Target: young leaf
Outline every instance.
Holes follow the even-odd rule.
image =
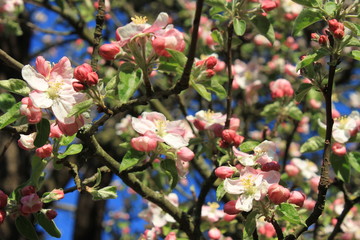
[[[37,132],[37,133],[36,137],[34,141],[34,145],[38,148],[43,146],[48,140],[50,132],[50,124],[48,120],[44,118],[42,118],[40,122],[36,124]]]
[[[224,41],[223,36],[220,32],[221,31],[215,30],[213,32],[212,30],[211,36],[215,42],[219,44],[221,46],[223,46]]]
[[[50,235],[56,238],[60,238],[61,237],[61,233],[59,229],[57,227],[54,221],[49,219],[43,212],[38,212],[40,213],[35,214],[35,217],[40,226]]]
[[[76,134],[72,135],[74,136],[67,136],[63,135],[60,140],[60,143],[58,143],[62,146],[69,145],[71,143],[72,143],[76,136]]]
[[[26,217],[22,216],[18,216],[15,221],[15,224],[17,229],[21,235],[30,240],[37,240],[39,239],[37,235],[36,231],[32,223]]]
[[[318,10],[313,9],[305,8],[299,15],[295,20],[294,24],[293,35],[297,35],[300,31],[314,23],[319,21],[322,20],[323,14]],[[309,1],[314,1],[312,0],[311,0]]]
[[[246,218],[245,226],[245,230],[248,236],[252,236],[252,235],[256,228],[256,217],[258,213],[256,211],[252,211]]]
[[[305,222],[301,219],[299,214],[294,205],[286,203],[281,203],[277,208],[276,210],[278,214],[281,218],[282,219],[289,222],[289,223],[296,224],[300,224],[305,226]]]
[[[92,195],[92,199],[95,200],[100,200],[113,199],[117,198],[117,192],[116,194],[117,189],[116,186],[108,186],[98,190],[94,189],[87,191]]]
[[[317,1],[313,0],[292,0],[292,1],[304,6],[311,7],[318,7],[319,5],[319,3]]]
[[[240,150],[243,152],[248,152],[253,151],[254,148],[260,144],[259,142],[255,141],[247,141],[243,143],[240,146]]]
[[[221,182],[221,184],[219,184],[216,191],[216,195],[217,201],[221,201],[221,200],[226,193],[226,192],[224,188],[224,182]]]
[[[351,168],[347,158],[344,156],[339,156],[332,153],[330,157],[331,166],[333,167],[335,173],[338,178],[346,183],[349,183],[350,181]]]
[[[275,35],[273,27],[267,18],[261,15],[256,15],[251,21],[252,23],[260,33],[261,34],[265,36],[271,43],[274,43],[275,39]]]
[[[302,102],[301,101],[307,94],[313,86],[312,84],[306,83],[302,83],[299,87],[299,88],[296,92],[295,100],[298,102]]]
[[[293,105],[288,109],[288,113],[289,117],[290,117],[296,120],[300,121],[302,119],[303,115],[302,111],[295,105]]]
[[[349,152],[346,156],[347,160],[351,166],[355,171],[360,172],[360,153],[358,152]]]
[[[246,29],[246,21],[238,19],[239,18],[235,18],[233,23],[234,29],[236,35],[241,36],[245,33]]]
[[[43,171],[45,168],[47,164],[47,161],[40,158],[35,155],[32,157],[31,164],[31,168],[32,168],[30,180],[32,186],[33,185],[37,188],[35,189],[40,189],[40,186],[42,183],[41,179],[42,180],[45,174]]]
[[[180,67],[184,68],[185,64],[186,64],[187,58],[183,52],[181,52],[171,49],[166,49],[170,54],[175,61]]]
[[[210,102],[211,100],[211,93],[207,91],[203,84],[198,84],[194,83],[196,84],[192,84],[192,87],[206,100]]]
[[[303,68],[308,65],[313,63],[319,59],[327,55],[328,55],[328,51],[322,48],[319,49],[313,53],[308,55],[302,60],[298,63],[296,67],[296,71],[300,69],[301,68]]]
[[[351,53],[352,58],[354,58],[356,60],[360,61],[360,51],[358,50],[353,50]]]
[[[136,71],[127,72],[123,71],[119,72],[119,82],[117,88],[118,86],[118,94],[119,100],[123,103],[127,102],[133,95],[140,85],[142,81],[142,71],[139,69]]]
[[[214,7],[218,7],[224,10],[226,9],[225,5],[225,1],[219,0],[206,0],[205,3],[209,4],[209,5]]]
[[[329,15],[327,16],[334,17],[337,9],[337,4],[334,2],[329,2],[331,1],[327,2],[324,6],[324,8],[325,12]]]
[[[82,102],[78,103],[75,105],[73,107],[67,117],[77,116],[84,112],[85,112],[90,108],[93,103],[93,99],[89,99]]]
[[[10,79],[6,80],[0,80],[0,88],[3,88],[11,92],[22,96],[26,96],[30,93],[30,89],[27,85],[25,81],[18,79]]]
[[[169,176],[171,185],[171,189],[175,188],[177,184],[179,179],[177,169],[174,160],[170,159],[165,159],[161,161],[161,167],[164,171],[165,169],[166,174]]]
[[[143,152],[137,151],[132,148],[128,150],[122,160],[120,166],[120,172],[125,170],[137,164],[139,161],[144,159],[145,155],[145,153]]]
[[[300,152],[303,153],[308,152],[312,152],[317,151],[323,148],[324,146],[324,141],[325,141],[322,137],[318,136],[316,136],[309,138],[300,148]]]
[[[12,123],[18,119],[21,115],[19,109],[21,105],[21,102],[19,102],[12,106],[7,112],[0,116],[0,129],[1,129]]]
[[[73,155],[77,154],[81,152],[83,148],[83,145],[81,144],[71,144],[73,145],[69,145],[64,153],[62,153],[57,156],[59,158],[57,159],[62,159],[66,157],[66,156]]]
[[[0,110],[3,112],[7,112],[12,106],[16,104],[16,100],[15,99],[11,94],[7,93],[1,93],[0,96]]]
[[[218,82],[216,78],[213,78],[211,81],[211,86],[206,88],[212,91],[217,95],[219,99],[223,99],[226,98],[227,94],[226,89]]]
[[[261,113],[261,117],[262,116],[266,117],[266,121],[268,122],[274,119],[278,116],[279,112],[281,109],[280,103],[277,100],[276,102],[266,105]]]

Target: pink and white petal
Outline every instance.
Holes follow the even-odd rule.
[[[341,143],[345,143],[350,139],[351,135],[349,130],[338,129],[334,129],[336,130],[333,130],[332,135],[336,142]]]
[[[280,176],[281,174],[277,171],[272,170],[267,172],[262,172],[261,175],[262,175],[264,180],[269,184],[271,184],[278,183],[280,180]]]
[[[41,91],[46,91],[49,87],[49,86],[43,75],[35,71],[30,65],[27,65],[22,68],[22,76],[24,80],[28,83],[30,87],[36,90]]]
[[[39,108],[48,108],[52,106],[53,104],[53,100],[49,98],[47,93],[45,92],[36,91],[32,91],[29,95],[34,105],[35,106]]]
[[[239,197],[236,203],[235,208],[241,211],[245,211],[248,212],[252,209],[253,205],[253,199],[254,199],[252,195],[242,194],[244,195],[239,196]]]
[[[234,194],[242,194],[244,191],[244,189],[241,183],[240,179],[236,180],[234,180],[226,178],[224,181],[224,188],[227,193]]]
[[[136,24],[132,22],[122,27],[119,27],[117,30],[118,35],[120,38],[120,46],[122,42],[126,42],[136,35],[143,32],[143,30],[149,27],[151,25],[147,24]]]
[[[167,13],[163,12],[161,12],[158,16],[157,18],[151,27],[148,28],[143,31],[145,33],[155,32],[165,27],[169,22],[169,17]]]
[[[135,118],[133,117],[131,122],[133,129],[137,132],[141,134],[145,134],[147,131],[156,133],[155,132],[156,130],[156,128],[155,124],[151,121],[144,119]]]
[[[74,117],[70,118],[67,117],[70,111],[69,106],[67,106],[67,103],[62,101],[59,99],[58,99],[54,101],[52,106],[52,110],[56,118],[57,119],[61,122],[68,124],[72,123],[76,120],[75,119]]]
[[[70,60],[66,57],[62,57],[58,63],[54,65],[54,66],[51,71],[50,75],[52,79],[55,79],[61,77],[62,79],[66,78],[67,79],[71,79],[73,76],[73,69],[72,69]]]
[[[163,138],[164,142],[165,142],[172,147],[176,149],[181,149],[179,148],[184,147],[188,145],[188,143],[181,135],[169,133],[170,134],[166,134]]]
[[[166,117],[161,113],[155,112],[143,112],[141,116],[145,119],[148,120],[153,121],[151,122],[157,121],[161,121],[165,122],[166,121]]]

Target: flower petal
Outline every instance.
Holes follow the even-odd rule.
[[[51,71],[50,76],[55,79],[60,77],[62,78],[71,79],[73,76],[73,70],[71,66],[70,60],[66,57],[62,57],[58,63],[54,65],[54,66]]]
[[[22,76],[23,78],[30,86],[32,88],[39,91],[45,91],[49,88],[48,84],[45,79],[44,76],[34,70],[30,65],[27,65],[22,68]]]
[[[188,145],[188,143],[181,135],[169,133],[164,136],[163,139],[167,144],[176,149],[178,149],[182,147],[184,147]]]
[[[32,91],[29,95],[34,105],[39,108],[48,108],[52,106],[53,104],[53,100],[49,98],[47,93],[45,92]]]
[[[248,212],[252,209],[253,205],[253,199],[254,199],[252,195],[242,194],[238,199],[236,203],[235,208],[241,211],[245,211]]]
[[[149,121],[150,120],[135,118],[133,116],[131,124],[135,131],[141,134],[145,134],[147,131],[156,133],[155,132],[156,128],[153,122]]]
[[[226,178],[224,181],[224,187],[225,191],[231,194],[240,194],[244,192],[244,190],[239,179],[238,180],[234,180]]]

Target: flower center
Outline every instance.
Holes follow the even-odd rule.
[[[166,133],[166,121],[158,120],[155,123],[156,129],[157,127],[156,131],[158,136],[163,137]]]
[[[204,116],[207,121],[210,122],[213,120],[214,111],[210,110],[206,111],[208,112],[205,112]]]
[[[213,203],[208,203],[209,207],[213,210],[215,210],[219,208],[221,206],[216,202],[211,202]]]
[[[252,195],[256,193],[256,188],[255,184],[254,177],[250,175],[246,176],[245,176],[240,179],[241,183],[241,184],[245,189],[245,194]]]
[[[136,16],[135,14],[135,16],[131,18],[132,22],[136,24],[145,24],[148,20],[146,16]]]
[[[58,98],[59,94],[59,90],[62,88],[60,87],[64,84],[61,82],[49,82],[49,87],[47,91],[47,93],[50,99],[54,100],[54,99]]]

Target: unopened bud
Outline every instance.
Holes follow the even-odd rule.
[[[290,194],[290,199],[289,197],[288,202],[296,205],[300,207],[302,207],[306,198],[305,194],[301,192],[297,191],[292,191]]]
[[[75,91],[78,92],[86,89],[86,87],[83,83],[79,82],[73,82],[72,85]]]
[[[224,204],[224,212],[227,214],[231,215],[235,215],[241,212],[240,210],[236,209],[236,200],[232,200]]]
[[[55,217],[56,219],[57,213],[55,210],[50,209],[46,211],[46,215],[49,220],[53,220]]]
[[[219,178],[223,179],[231,177],[235,172],[233,168],[231,167],[223,166],[221,166],[215,169],[215,175]]]
[[[217,59],[213,56],[211,56],[205,60],[206,68],[209,69],[213,69],[217,63]]]
[[[275,204],[279,204],[285,202],[289,199],[290,195],[290,190],[278,184],[273,184],[269,187],[268,192],[269,200]]]
[[[261,170],[267,172],[272,170],[277,171],[281,170],[279,169],[281,168],[279,163],[275,161],[270,161],[272,162],[268,162],[262,165]]]
[[[30,186],[26,186],[22,188],[20,192],[22,196],[24,196],[36,193],[36,188],[34,186],[28,185]]]
[[[114,60],[117,54],[120,53],[121,49],[115,44],[103,44],[99,49],[99,55],[106,60]]]
[[[8,195],[4,193],[4,192],[0,190],[0,209],[5,208],[5,207],[7,204],[8,199]]]

